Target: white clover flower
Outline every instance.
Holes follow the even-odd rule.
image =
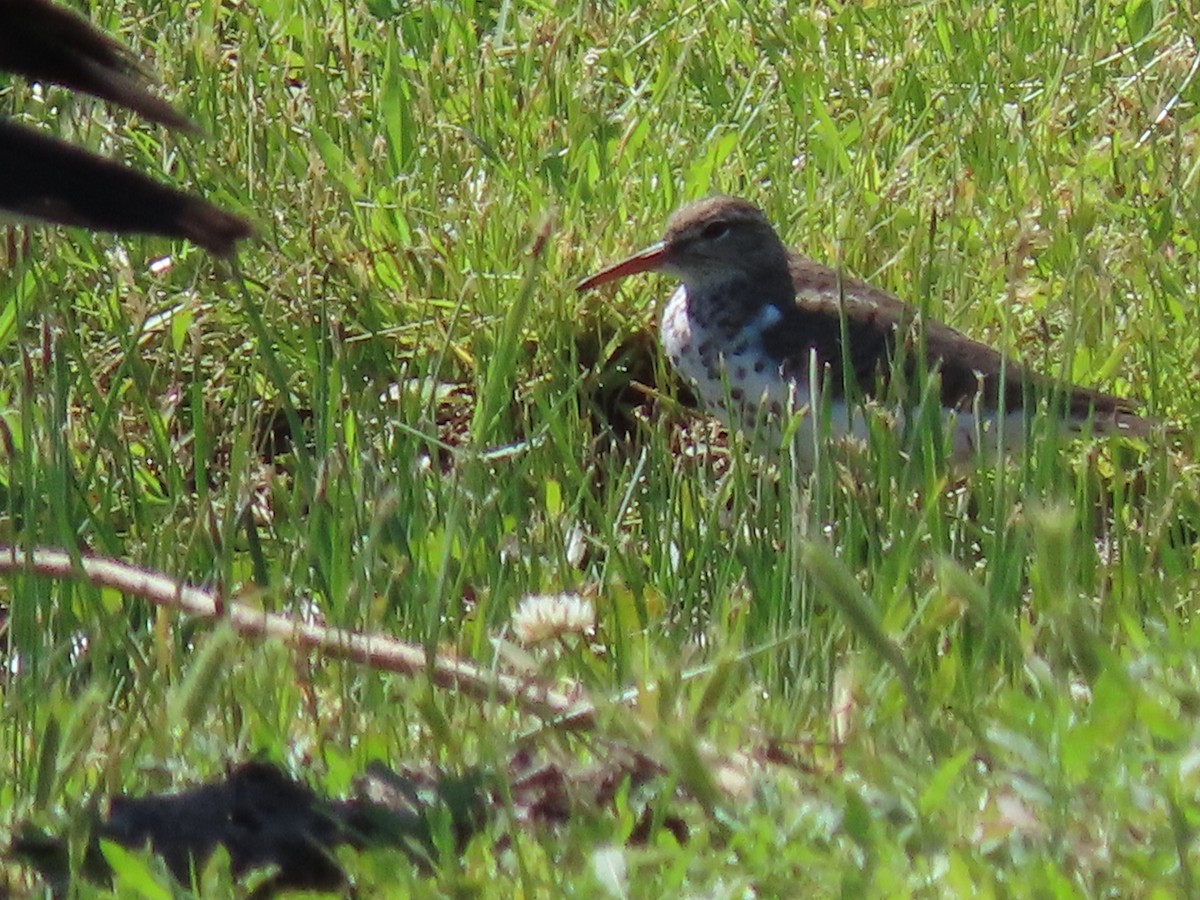
[[[571,593],[547,595],[528,595],[522,599],[511,618],[512,631],[517,641],[527,646],[561,638],[571,634],[588,635],[595,627],[596,615],[594,606],[591,601]]]

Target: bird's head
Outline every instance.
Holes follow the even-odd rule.
[[[577,290],[587,290],[609,281],[645,271],[657,271],[672,275],[694,290],[735,281],[761,282],[779,280],[789,284],[787,251],[764,214],[752,204],[742,199],[725,196],[713,196],[686,205],[674,213],[669,222],[663,239],[632,256],[580,282]]]

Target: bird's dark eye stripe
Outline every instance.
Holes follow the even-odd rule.
[[[706,225],[701,232],[701,236],[707,239],[716,239],[727,233],[729,229],[729,224],[724,221],[715,221]]]

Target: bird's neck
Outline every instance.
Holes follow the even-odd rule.
[[[757,318],[769,304],[784,308],[795,301],[795,290],[790,274],[769,272],[731,271],[723,274],[684,280],[689,316],[705,327],[717,327],[730,330],[738,330]]]

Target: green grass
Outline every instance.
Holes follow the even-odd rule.
[[[1200,814],[1197,578],[1200,483],[1196,454],[1200,203],[1198,11],[1193,4],[851,4],[783,11],[778,4],[334,4],[286,0],[231,4],[102,0],[88,12],[152,61],[171,98],[208,136],[178,139],[91,102],[6,82],[0,109],[172,178],[254,218],[261,232],[231,271],[188,246],[29,228],[29,251],[0,275],[0,411],[10,446],[0,456],[0,540],[112,556],[287,613],[311,601],[331,624],[375,630],[492,666],[512,611],[528,593],[582,592],[597,608],[596,637],[536,656],[540,677],[577,680],[601,708],[591,734],[563,736],[507,704],[483,704],[425,683],[242,639],[82,584],[13,577],[2,587],[9,643],[0,716],[0,832],[28,822],[78,836],[97,798],[189,787],[248,757],[274,761],[322,792],[342,797],[368,762],[505,770],[519,742],[570,772],[603,763],[629,743],[662,763],[664,777],[579,807],[561,828],[522,828],[502,810],[460,856],[448,849],[426,876],[381,853],[342,856],[363,894],[542,896],[594,891],[600,851],[618,848],[629,895],[1182,895],[1192,891]],[[714,190],[760,203],[791,245],[888,289],[1048,373],[1138,398],[1184,433],[1146,447],[1061,442],[1048,434],[1010,463],[980,467],[959,484],[918,446],[907,463],[886,431],[852,463],[826,458],[811,481],[707,438],[645,334],[673,284],[646,276],[611,292],[576,295],[575,280],[656,238],[673,207]],[[687,822],[682,846],[664,829],[630,842],[642,812]],[[9,862],[4,878],[24,891],[31,875]],[[174,269],[153,277],[146,262],[170,252]],[[115,890],[138,897],[133,864]]]

